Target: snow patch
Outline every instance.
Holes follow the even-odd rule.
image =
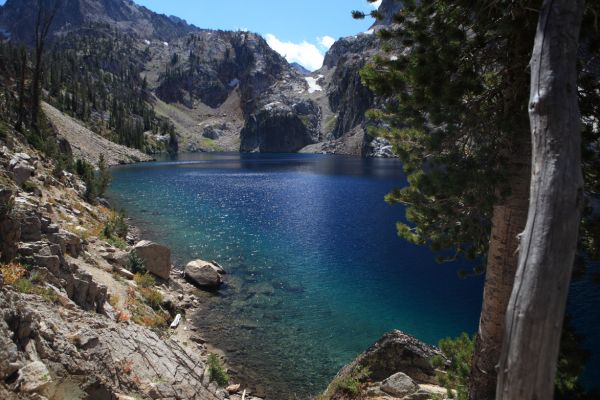
[[[394,55],[390,57],[391,62],[392,61],[396,61],[398,60],[398,56]]]
[[[146,39],[145,38],[144,42],[146,45],[150,45],[151,44],[150,40]]]
[[[264,106],[264,109],[267,111],[271,111],[276,108],[280,108],[284,104],[278,101],[274,101]]]
[[[164,46],[167,47],[169,46],[169,43],[167,42],[163,42]]]
[[[321,91],[324,89],[316,82],[324,76],[322,75],[317,76],[319,77],[305,77],[305,79],[308,85],[308,91],[309,93],[313,93],[317,91]]]
[[[362,33],[365,35],[370,35],[374,34],[375,30],[374,32],[374,29],[370,29]]]

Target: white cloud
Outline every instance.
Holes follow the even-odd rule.
[[[269,33],[265,35],[265,39],[271,48],[286,58],[289,63],[297,62],[309,70],[312,71],[319,69],[323,63],[324,57],[323,55],[316,45],[304,41],[300,43],[286,42],[280,40],[274,35]]]
[[[371,3],[370,3],[373,8],[378,9],[382,2],[382,0],[378,0],[378,1]]]
[[[321,45],[326,49],[328,49],[334,44],[335,40],[333,37],[326,35],[322,37],[317,37],[317,39],[320,45]]]

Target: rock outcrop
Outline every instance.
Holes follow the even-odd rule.
[[[110,213],[104,208],[83,201],[80,179],[69,174],[56,178],[55,167],[46,157],[22,143],[12,134],[6,148],[4,138],[0,137],[0,353],[0,400],[38,399],[157,399],[240,400],[247,389],[233,383],[227,390],[214,382],[206,365],[208,350],[198,330],[180,318],[186,311],[192,313],[201,306],[198,298],[193,293],[195,289],[174,271],[169,281],[146,280],[137,284],[130,272],[117,278],[129,253],[118,249],[97,235],[104,223],[110,220]],[[134,249],[154,272],[168,279],[170,270],[170,249],[142,240]],[[10,160],[23,157],[20,153],[30,155],[35,172],[30,178],[29,186],[40,190],[29,192],[18,186],[9,168]],[[225,273],[217,263],[210,262],[211,268],[217,275]],[[180,327],[169,328],[172,317],[179,315]],[[261,400],[246,394],[245,400]]]
[[[373,345],[349,364],[343,367],[333,380],[325,392],[327,398],[333,398],[339,387],[339,382],[356,379],[361,383],[366,395],[383,399],[422,400],[427,400],[435,398],[445,398],[445,389],[438,386],[437,371],[432,362],[435,357],[439,357],[444,361],[444,356],[440,350],[398,330],[386,334]]]
[[[171,340],[164,341],[152,331],[134,324],[116,323],[101,315],[86,313],[80,310],[56,307],[33,296],[20,295],[6,287],[0,290],[0,326],[3,356],[0,360],[0,379],[17,373],[16,382],[7,386],[18,393],[43,395],[48,398],[78,398],[76,394],[84,395],[99,392],[105,393],[105,398],[115,398],[119,394],[140,393],[151,399],[196,399],[208,400],[220,398],[203,384],[205,370],[204,363]]]
[[[435,356],[443,356],[443,354],[436,348],[398,330],[386,334],[365,352],[360,355],[350,364],[342,369],[341,374],[347,369],[351,369],[358,365],[369,368],[371,372],[370,378],[377,380],[382,380],[398,372],[403,372],[417,382],[422,383],[437,383],[436,375],[432,360]]]
[[[310,144],[316,143],[319,138],[319,108],[309,100],[304,100],[290,105],[277,101],[267,104],[249,117],[244,128],[241,133],[241,151],[246,152],[258,151],[263,152],[295,152]]]
[[[321,143],[307,147],[302,151],[347,154],[351,154],[372,157],[393,157],[392,149],[387,140],[370,136],[367,130],[368,126],[365,117],[365,112],[377,105],[378,99],[363,83],[360,74],[361,69],[380,52],[381,42],[377,35],[377,31],[393,24],[393,15],[402,8],[402,0],[384,0],[378,10],[384,18],[375,22],[371,29],[356,35],[339,39],[331,47],[325,56],[323,67],[313,75],[322,77],[322,84],[326,89],[325,98],[318,96],[324,118]]]

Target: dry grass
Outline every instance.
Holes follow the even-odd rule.
[[[13,285],[22,278],[26,273],[26,268],[19,263],[11,262],[12,263],[4,264],[0,265],[0,271],[4,279],[4,283],[9,285]]]

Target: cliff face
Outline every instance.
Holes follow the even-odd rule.
[[[327,53],[324,64],[324,68],[332,69],[333,73],[327,89],[330,107],[338,116],[336,125],[332,133],[334,138],[339,138],[364,121],[364,114],[374,103],[374,97],[370,90],[363,85],[359,72],[376,52],[380,41],[372,34],[361,34],[361,35],[338,40]]]
[[[360,71],[379,51],[381,44],[376,32],[392,24],[394,15],[402,8],[402,0],[384,0],[379,9],[383,18],[375,22],[369,30],[354,36],[342,38],[335,42],[326,54],[323,67],[316,74],[323,76],[323,85],[326,89],[326,98],[320,103],[322,109],[327,109],[322,115],[333,114],[325,124],[322,136],[325,140],[317,145],[311,145],[304,151],[349,154],[366,156],[389,157],[393,156],[390,144],[384,139],[371,137],[368,133],[365,118],[365,112],[376,105],[378,99],[362,82]]]

